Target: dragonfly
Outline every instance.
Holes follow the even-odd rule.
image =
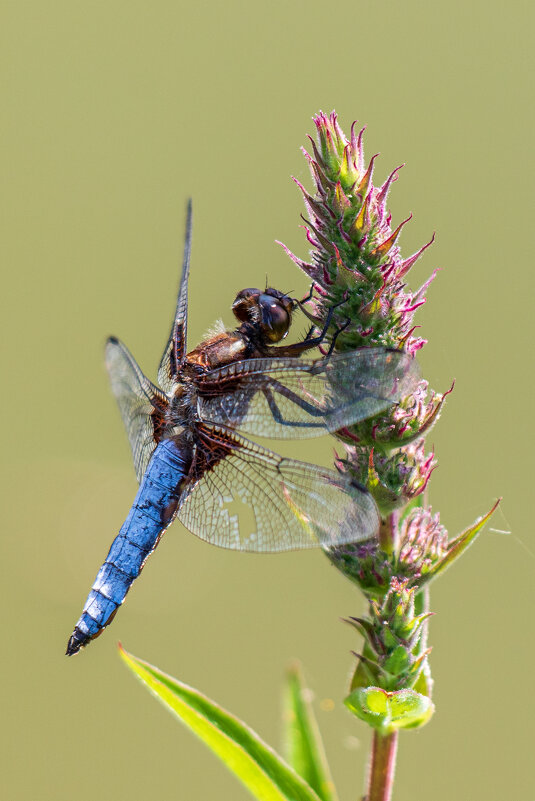
[[[313,327],[301,342],[282,345],[299,302],[274,288],[240,290],[232,306],[239,327],[213,333],[192,350],[187,352],[188,281],[191,257],[192,213],[190,200],[187,210],[183,266],[173,324],[158,370],[158,386],[148,380],[126,347],[113,336],[106,343],[106,366],[131,447],[139,488],[130,510],[99,571],[68,643],[66,655],[73,655],[99,635],[112,620],[165,530],[176,519],[207,543],[239,551],[274,552],[318,546],[328,547],[368,539],[377,533],[380,521],[377,507],[367,489],[337,471],[277,455],[246,436],[297,439],[321,435],[381,413],[413,391],[420,378],[417,363],[408,353],[384,348],[363,348],[310,360],[299,357],[322,341],[331,320],[328,316],[323,331]]]

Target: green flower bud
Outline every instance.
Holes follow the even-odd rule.
[[[424,629],[430,613],[417,614],[415,610],[415,589],[409,587],[409,580],[400,581],[394,577],[382,602],[371,599],[369,606],[369,615],[367,619],[351,618],[347,621],[365,637],[365,648],[363,654],[356,654],[359,660],[351,685],[351,690],[373,683],[385,690],[391,691],[414,686],[426,664],[429,649],[425,649]]]

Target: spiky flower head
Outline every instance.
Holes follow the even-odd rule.
[[[363,144],[363,128],[358,134],[354,122],[349,139],[343,134],[334,111],[329,117],[320,112],[315,118],[316,141],[311,139],[312,153],[305,151],[316,191],[309,193],[298,181],[308,214],[305,231],[312,248],[308,263],[287,251],[293,260],[312,280],[313,293],[307,305],[307,314],[320,326],[331,312],[330,337],[336,337],[335,348],[342,351],[362,347],[380,346],[404,350],[414,355],[426,342],[415,333],[414,314],[425,301],[425,293],[436,272],[413,294],[404,282],[411,268],[434,239],[403,260],[397,240],[406,220],[393,229],[387,207],[388,192],[400,169],[396,168],[380,187],[373,186],[374,156],[365,164]],[[425,490],[435,463],[433,455],[426,453],[423,438],[438,418],[447,394],[430,392],[426,381],[421,381],[412,394],[386,412],[337,432],[346,450],[346,457],[338,460],[338,466],[367,487],[384,516],[404,506]]]
[[[337,344],[339,349],[346,350],[362,346],[404,347],[409,353],[416,353],[426,341],[414,335],[413,313],[425,302],[425,293],[435,273],[414,293],[407,291],[404,280],[410,269],[435,238],[407,259],[402,259],[397,242],[402,229],[410,216],[393,230],[386,204],[389,190],[399,171],[398,166],[380,187],[374,187],[372,179],[376,155],[365,165],[363,145],[363,128],[357,135],[355,122],[351,129],[350,139],[346,139],[334,112],[328,117],[321,112],[314,118],[317,134],[317,142],[311,139],[312,155],[304,150],[315,185],[315,191],[312,195],[296,180],[303,194],[309,219],[305,221],[305,231],[312,248],[310,262],[305,262],[287,250],[291,258],[312,280],[317,296],[310,303],[310,313],[319,322],[324,320],[329,307],[341,303],[334,315],[333,330],[349,321],[349,325],[340,336]]]
[[[436,464],[433,454],[425,454],[425,444],[422,437],[414,442],[389,454],[373,447],[371,449],[363,445],[346,445],[347,459],[337,459],[337,465],[340,471],[347,473],[357,482],[368,487],[373,493],[377,506],[384,517],[414,498],[424,491]]]
[[[380,539],[369,540],[365,542],[342,545],[328,551],[329,558],[341,572],[358,585],[370,600],[382,599],[387,594],[393,580],[407,581],[408,588],[420,590],[443,571],[470,546],[498,506],[499,500],[484,517],[479,518],[460,534],[449,541],[446,529],[440,522],[439,514],[426,507],[413,507],[404,515],[392,514],[382,524],[394,528],[393,547],[389,553],[384,550]]]
[[[414,586],[409,588],[409,579],[402,580],[393,576],[383,602],[371,601],[369,616],[365,618],[351,618],[347,621],[364,636],[364,652],[355,654],[358,660],[345,703],[354,714],[384,733],[400,728],[415,728],[424,725],[433,713],[434,707],[430,699],[432,681],[430,675],[428,657],[431,650],[426,643],[426,624],[431,612],[416,610],[418,600]]]
[[[336,467],[367,487],[374,498],[382,520],[377,538],[327,550],[327,555],[338,569],[359,585],[369,602],[368,617],[351,619],[365,638],[347,705],[358,715],[376,727],[418,726],[427,720],[433,708],[429,698],[431,683],[425,642],[428,616],[424,601],[428,582],[446,568],[472,541],[495,509],[451,541],[437,516],[423,502],[436,461],[433,453],[426,452],[425,438],[440,415],[450,389],[441,394],[431,391],[423,379],[410,395],[384,413],[336,432],[346,454],[336,457]],[[406,283],[409,271],[435,238],[404,259],[398,245],[400,234],[411,215],[394,227],[387,206],[388,193],[401,168],[394,169],[384,183],[377,187],[372,183],[376,154],[366,164],[363,146],[363,131],[352,125],[349,138],[344,135],[334,111],[329,117],[321,112],[314,119],[317,135],[308,152],[303,151],[310,167],[314,188],[311,193],[298,181],[308,215],[304,228],[311,251],[307,262],[282,247],[312,282],[312,290],[303,310],[321,328],[329,315],[331,323],[327,340],[339,352],[362,347],[386,347],[404,351],[414,356],[426,343],[416,332],[415,313],[425,303],[427,290],[436,274],[436,269],[418,290],[411,292]]]
[[[411,688],[415,685],[424,667],[426,658],[431,649],[422,648],[423,624],[431,614],[426,612],[417,615],[415,608],[415,588],[409,587],[409,580],[392,577],[388,590],[382,602],[372,601],[370,605],[370,615],[369,619],[359,618],[351,618],[347,621],[365,635],[368,655],[357,654],[360,664],[353,678],[351,690],[369,683],[388,691]]]

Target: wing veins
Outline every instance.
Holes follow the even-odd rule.
[[[182,270],[175,312],[170,334],[158,368],[158,382],[168,393],[175,382],[178,380],[180,368],[185,358],[187,346],[187,319],[188,289],[191,255],[192,229],[192,203],[190,198],[187,205],[185,241],[184,245]]]
[[[257,359],[239,362],[210,372],[203,377],[199,394],[201,418],[212,424],[228,426],[245,434],[284,438],[300,438],[317,436],[380,414],[414,390],[419,382],[418,366],[415,360],[406,353],[382,348],[363,348],[358,350],[310,362],[303,362],[293,358]]]

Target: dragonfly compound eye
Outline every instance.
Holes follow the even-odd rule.
[[[269,294],[261,294],[258,299],[258,304],[260,311],[260,325],[262,333],[266,339],[271,342],[277,342],[284,338],[287,334],[291,323],[291,301],[285,296],[277,298]]]

